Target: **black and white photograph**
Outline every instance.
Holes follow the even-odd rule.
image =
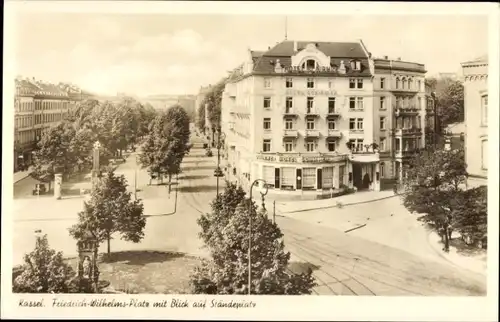
[[[478,12],[446,13],[444,3],[435,5],[440,14],[431,14],[432,3],[421,3],[423,9],[381,13],[334,11],[290,10],[286,7],[308,8],[308,2],[242,3],[234,2],[218,12],[206,2],[192,2],[184,12],[166,9],[169,2],[127,1],[103,2],[103,7],[91,1],[8,1],[11,28],[3,30],[10,43],[5,46],[4,71],[2,221],[2,288],[16,299],[9,311],[39,307],[65,310],[101,307],[117,310],[155,308],[198,309],[200,319],[211,309],[226,309],[226,316],[264,306],[268,295],[286,295],[274,317],[288,317],[286,299],[321,301],[325,309],[343,299],[384,297],[390,302],[418,298],[498,299],[498,283],[492,287],[491,275],[498,275],[498,250],[498,219],[487,215],[497,205],[498,137],[488,130],[498,128],[498,47],[498,28],[498,6],[478,3]],[[414,318],[401,307],[400,320]],[[363,309],[353,305],[352,314]],[[324,315],[335,319],[335,311]]]

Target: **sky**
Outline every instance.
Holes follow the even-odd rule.
[[[141,96],[160,94],[196,94],[200,87],[217,82],[231,69],[242,63],[247,56],[247,49],[263,50],[285,39],[285,21],[287,21],[288,40],[315,41],[356,41],[361,38],[374,57],[386,56],[425,64],[429,76],[441,72],[459,72],[460,63],[488,53],[488,25],[487,16],[473,15],[432,15],[380,16],[366,15],[332,16],[296,15],[291,16],[265,15],[179,15],[157,14],[116,14],[40,12],[30,13],[25,12],[16,16],[15,41],[15,69],[18,75],[56,82],[62,81],[71,82],[83,88],[100,94],[113,95],[119,92]]]

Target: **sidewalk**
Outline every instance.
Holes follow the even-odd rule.
[[[395,198],[394,191],[382,191],[378,192],[372,191],[367,191],[365,192],[358,192],[351,194],[327,199],[315,200],[305,200],[276,202],[276,208],[279,209],[280,213],[294,213],[307,211],[320,209],[335,208],[340,204],[344,207],[359,204],[390,198]]]
[[[487,272],[487,257],[486,252],[479,252],[476,254],[468,256],[459,254],[456,247],[450,245],[449,253],[447,253],[442,250],[443,246],[441,242],[441,238],[435,233],[431,232],[428,236],[429,243],[435,252],[440,256],[445,259],[452,264],[461,268],[486,276]]]
[[[28,177],[32,171],[31,169],[24,171],[20,171],[13,173],[13,184],[14,184]]]

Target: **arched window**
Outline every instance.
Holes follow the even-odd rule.
[[[400,82],[399,78],[396,78],[396,89],[399,89],[400,87]]]
[[[402,81],[402,89],[405,89],[406,87],[406,81],[407,83],[406,78],[403,78]]]
[[[316,64],[315,60],[311,59],[308,59],[306,62],[306,66],[307,70],[312,70],[316,68]]]
[[[412,79],[409,79],[408,82],[408,89],[412,89],[413,83]]]

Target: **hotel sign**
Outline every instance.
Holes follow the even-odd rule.
[[[282,71],[285,73],[305,73],[309,74],[318,73],[336,73],[337,71],[337,67],[327,66],[319,66],[313,69],[311,68],[303,68],[300,66],[291,66],[287,67],[283,67]]]
[[[307,96],[311,97],[318,96],[334,96],[336,95],[336,91],[332,90],[313,90],[315,89],[305,90],[287,89],[285,93],[286,96]]]
[[[319,155],[313,156],[301,156],[279,155],[280,156],[272,155],[258,155],[256,159],[271,162],[294,163],[312,163],[310,164],[319,163],[329,163],[341,161],[345,160],[346,155],[329,155],[317,156]]]

